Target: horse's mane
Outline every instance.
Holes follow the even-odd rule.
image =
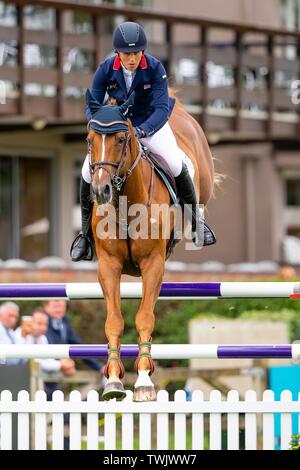
[[[172,87],[168,87],[169,96],[172,98],[176,99],[176,105],[182,108],[184,108],[184,104],[183,103],[178,97],[176,93],[177,93],[176,89]]]

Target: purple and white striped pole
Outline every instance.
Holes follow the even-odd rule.
[[[153,359],[193,359],[197,358],[201,359],[256,358],[273,358],[300,359],[300,343],[292,344],[185,344],[163,345],[153,344],[151,350]],[[107,358],[107,345],[47,345],[7,344],[9,345],[0,345],[0,361],[10,358],[23,358],[27,359],[34,358],[38,359],[45,358],[54,358],[59,359],[68,358],[97,357]],[[135,358],[138,353],[138,345],[123,345],[121,348],[121,354],[122,358],[131,357]]]
[[[166,283],[166,282],[162,284],[159,299],[211,299],[234,298],[297,298],[300,291],[300,282],[181,282]],[[0,284],[0,300],[27,300],[64,299],[68,300],[85,299],[103,299],[103,293],[99,283],[58,283],[54,284]],[[142,296],[142,282],[121,282],[121,298],[126,299],[140,299]]]

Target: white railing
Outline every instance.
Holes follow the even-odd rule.
[[[238,392],[234,390],[229,392],[226,400],[222,400],[221,393],[216,390],[211,392],[209,401],[204,401],[202,391],[194,391],[191,401],[186,401],[186,393],[182,390],[176,391],[174,401],[169,401],[168,393],[164,390],[160,391],[156,402],[138,403],[132,401],[132,392],[128,391],[126,399],[122,402],[111,401],[107,402],[100,401],[98,393],[94,390],[89,392],[86,401],[82,401],[79,391],[71,392],[69,400],[65,400],[63,393],[59,391],[54,392],[52,401],[47,401],[44,391],[37,391],[34,401],[30,401],[28,391],[19,392],[17,401],[13,401],[11,392],[6,390],[0,394],[0,449],[12,450],[13,422],[13,414],[17,413],[17,448],[24,450],[31,448],[41,450],[49,448],[61,451],[64,447],[64,413],[69,414],[69,437],[70,449],[77,450],[83,448],[113,450],[117,448],[129,450],[136,448],[144,450],[153,449],[165,450],[169,449],[182,450],[189,448],[193,450],[209,449],[217,450],[222,448],[222,432],[227,430],[227,448],[233,450],[241,448],[240,437],[241,428],[245,430],[245,450],[266,449],[275,449],[274,422],[274,413],[280,413],[280,449],[288,449],[292,434],[292,413],[297,413],[298,433],[300,429],[300,393],[297,401],[293,401],[291,392],[287,390],[282,392],[280,401],[275,401],[273,391],[266,390],[261,401],[257,400],[256,392],[251,390],[246,393],[245,400],[240,402]],[[34,437],[30,434],[30,429],[34,429]]]

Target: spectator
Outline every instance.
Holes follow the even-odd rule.
[[[49,318],[48,330],[46,334],[47,338],[49,344],[83,344],[79,337],[72,328],[66,315],[67,305],[66,300],[48,300],[45,305],[45,310]],[[94,358],[85,358],[84,361],[90,368],[102,374],[103,365]],[[46,388],[48,399],[50,399],[53,391],[60,389],[59,384],[47,383]]]
[[[13,302],[4,302],[0,307],[0,344],[15,344],[19,342],[14,330],[17,324],[19,317],[19,306]],[[20,364],[24,364],[26,361],[23,359],[17,359],[9,358],[11,359],[0,358],[0,364],[13,365]]]
[[[33,344],[49,344],[46,335],[48,328],[48,314],[41,308],[36,308],[33,312],[30,324],[26,323],[22,324],[22,326],[17,329],[15,333],[20,343]],[[42,371],[48,373],[61,371],[66,376],[71,376],[75,374],[75,364],[73,360],[67,359],[58,360],[48,358],[50,359],[36,359],[40,366]]]

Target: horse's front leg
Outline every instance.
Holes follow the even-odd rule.
[[[123,263],[120,258],[113,256],[103,251],[98,255],[99,261],[98,278],[103,291],[106,304],[107,316],[105,326],[105,331],[108,342],[108,360],[104,370],[104,374],[108,380],[105,386],[102,397],[106,400],[114,398],[121,401],[126,395],[123,385],[121,381],[124,375],[124,369],[120,357],[120,339],[123,333],[124,327],[124,322],[121,311],[120,286],[121,275]]]
[[[164,271],[164,267],[165,263],[164,254],[156,251],[147,257],[141,260],[139,264],[141,269],[143,284],[143,289],[142,300],[136,316],[136,327],[139,334],[139,354],[135,364],[138,376],[134,389],[133,401],[152,401],[156,400],[156,394],[154,386],[151,380],[150,376],[154,370],[154,364],[151,355],[151,335],[154,328],[155,318],[154,313],[154,309],[161,287]]]

